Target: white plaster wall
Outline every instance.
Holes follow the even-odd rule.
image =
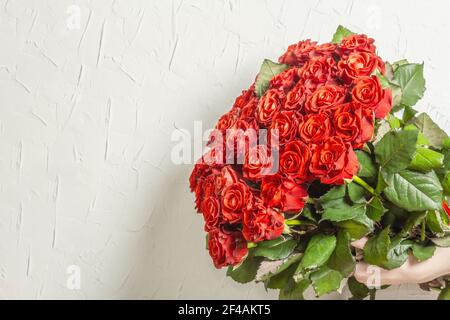
[[[275,59],[289,44],[305,38],[329,41],[338,23],[376,37],[380,55],[388,60],[407,58],[413,61],[424,61],[428,90],[419,108],[427,111],[449,131],[450,77],[449,55],[450,47],[449,1],[384,1],[172,0],[94,0],[0,0],[0,298],[73,298],[77,299],[108,298],[276,298],[276,291],[266,293],[261,285],[238,285],[213,268],[204,246],[201,217],[195,214],[187,183],[191,165],[176,166],[170,161],[171,134],[177,127],[193,130],[193,120],[204,120],[204,128],[212,126],[218,117],[228,109],[240,91],[252,82],[264,57]],[[378,296],[386,298],[434,298],[419,292],[415,286],[395,287]],[[82,280],[80,290],[68,290],[66,269],[70,265],[80,266]],[[80,8],[80,26],[72,25],[76,8]]]

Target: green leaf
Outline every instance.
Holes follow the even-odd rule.
[[[374,265],[381,266],[388,262],[388,258],[387,256],[390,249],[391,243],[389,235],[389,228],[386,228],[379,233],[379,234],[372,237],[368,240],[364,248],[364,260],[368,263]]]
[[[427,226],[430,231],[436,234],[440,235],[444,233],[444,232],[448,230],[448,228],[446,224],[443,219],[445,214],[440,210],[431,210],[427,212],[426,219]]]
[[[289,68],[289,65],[279,64],[267,59],[266,58],[263,62],[255,83],[255,90],[258,98],[261,98],[268,89],[270,85],[270,81],[271,81],[273,77],[281,73]]]
[[[414,156],[408,168],[415,170],[425,172],[442,167],[444,158],[444,155],[440,153],[430,149],[422,147],[418,147]]]
[[[367,209],[366,213],[369,218],[377,222],[379,222],[384,214],[387,210],[384,208],[382,200],[378,196],[374,196],[368,203],[367,205]]]
[[[447,282],[447,284],[445,288],[441,290],[441,291],[438,297],[438,300],[450,300],[450,283]]]
[[[255,278],[259,267],[263,259],[262,257],[254,257],[250,255],[242,262],[238,265],[234,267],[230,266],[227,271],[227,276],[231,277],[234,280],[239,283],[247,283],[253,281]]]
[[[405,122],[407,122],[411,120],[417,113],[417,111],[411,107],[409,106],[405,106],[402,119]]]
[[[306,290],[311,284],[310,280],[306,279],[302,280],[297,283],[292,279],[290,279],[287,285],[280,290],[279,297],[280,300],[304,300],[304,293]]]
[[[401,126],[402,125],[400,119],[389,113],[387,121],[389,122],[391,129],[399,129]]]
[[[404,171],[386,176],[385,180],[388,185],[384,190],[384,194],[387,199],[399,207],[411,212],[412,211],[421,211],[439,209],[441,205],[442,197],[442,187],[436,175],[433,171],[425,174],[408,170],[404,170]]]
[[[305,270],[309,270],[317,268],[323,265],[327,262],[334,250],[337,242],[336,237],[331,235],[329,236],[322,234],[315,234],[310,240],[307,247],[300,265],[301,269]]]
[[[281,237],[275,240],[260,242],[253,252],[254,256],[266,257],[271,260],[278,260],[283,259],[287,257],[292,253],[298,243],[294,239]]]
[[[365,298],[369,295],[369,288],[365,285],[357,281],[355,277],[350,277],[347,282],[350,293],[354,296],[349,300],[361,300]]]
[[[365,203],[366,201],[364,197],[366,192],[366,190],[365,189],[356,183],[354,182],[350,182],[352,183],[347,184],[348,193],[350,200],[354,203],[360,203],[358,204]]]
[[[344,203],[344,199],[346,195],[346,187],[345,185],[341,185],[335,187],[331,189],[325,194],[321,197],[319,199],[320,204],[321,204],[324,209],[336,206],[341,205]]]
[[[377,161],[385,172],[390,173],[396,173],[408,167],[412,159],[416,149],[416,144],[418,136],[418,132],[412,131],[390,131],[385,135],[375,147],[375,153]]]
[[[339,25],[332,39],[332,43],[338,44],[339,43],[345,38],[355,33],[346,28],[341,25]]]
[[[442,182],[442,185],[446,195],[450,195],[450,172],[447,172],[447,173],[444,178]]]
[[[416,145],[419,146],[426,146],[430,145],[430,142],[428,140],[415,124],[408,124],[404,126],[403,130],[406,131],[417,131],[418,133],[418,137]]]
[[[294,273],[296,269],[296,265],[294,264],[293,264],[285,270],[271,277],[267,280],[266,279],[265,284],[266,288],[275,289],[281,289],[285,287],[286,287],[293,277]]]
[[[336,247],[327,264],[329,268],[341,272],[342,276],[347,277],[354,271],[355,265],[355,259],[352,253],[350,243],[350,236],[346,231],[340,230],[337,236],[337,240]]]
[[[357,156],[359,164],[359,168],[358,175],[360,177],[364,177],[368,178],[375,177],[377,173],[377,169],[374,162],[369,154],[361,150],[356,150],[355,152]]]
[[[360,222],[353,220],[346,220],[348,221],[343,221],[336,224],[338,227],[347,232],[350,236],[352,240],[356,240],[361,238],[366,235],[371,231],[366,225]]]
[[[280,261],[265,261],[260,264],[259,274],[261,271],[264,274],[258,275],[257,281],[265,281],[272,277],[281,273],[300,261],[303,255],[302,253],[297,253],[291,255],[287,258]],[[275,263],[275,268],[271,267]],[[269,270],[264,270],[262,271],[263,268]]]
[[[408,250],[411,248],[412,244],[404,240],[400,237],[395,237],[391,242],[390,248],[389,248],[387,256],[387,261],[381,264],[380,266],[385,269],[390,270],[395,269],[401,267],[405,263],[408,258]]]
[[[449,150],[450,148],[450,137],[446,137],[448,138],[445,138],[442,144],[443,144],[442,147],[443,150]]]
[[[394,78],[393,82],[397,84],[402,88],[402,94],[401,105],[412,106],[416,104],[418,100],[422,98],[425,91],[425,80],[423,74],[423,64],[403,64],[398,67],[394,73]]]
[[[402,59],[392,63],[392,67],[394,72],[398,69],[398,67],[406,64],[410,64],[409,63],[407,59]]]
[[[343,204],[338,207],[333,207],[325,209],[324,213],[322,215],[322,220],[326,220],[334,222],[338,222],[348,220],[354,219],[358,216],[364,215],[366,210],[366,206],[364,202],[364,204],[357,204],[353,205]]]
[[[422,113],[413,120],[413,122],[423,134],[429,142],[430,146],[440,149],[442,148],[444,142],[449,136],[430,118],[428,114]]]
[[[420,262],[424,261],[432,257],[433,256],[436,249],[436,247],[434,246],[422,246],[418,244],[414,244],[412,247],[412,252],[415,258]]]
[[[431,239],[434,244],[440,247],[450,247],[450,235],[447,235],[443,237],[439,237],[433,238]]]
[[[340,288],[340,285],[343,278],[341,274],[337,271],[328,268],[324,266],[311,274],[311,278],[312,284],[317,296],[319,297],[331,292],[336,291]]]

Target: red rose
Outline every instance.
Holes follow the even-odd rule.
[[[317,114],[310,114],[304,117],[299,126],[299,135],[302,140],[307,144],[312,143],[318,143],[322,141],[330,135],[332,130],[329,115],[322,113]]]
[[[280,156],[280,171],[285,174],[293,178],[298,178],[305,181],[308,177],[308,168],[311,155],[308,146],[302,142],[298,141],[291,141],[285,145]]]
[[[338,46],[332,43],[325,43],[323,44],[317,45],[313,51],[312,50],[311,56],[315,57],[318,56],[327,56],[331,57],[334,52],[336,51],[337,47]]]
[[[282,178],[278,175],[264,178],[261,185],[261,195],[263,202],[266,206],[280,209],[284,212],[297,212],[303,209],[306,200],[308,196],[307,190],[303,185],[299,184],[292,178]]]
[[[347,37],[342,40],[339,46],[339,49],[345,53],[351,51],[368,51],[374,53],[375,53],[376,49],[376,48],[373,43],[374,43],[374,39],[370,38],[363,34],[359,35],[354,34]]]
[[[311,173],[319,177],[321,182],[325,184],[343,184],[345,179],[350,179],[358,172],[358,161],[355,153],[352,147],[349,143],[344,143],[340,137],[335,136],[329,138],[321,145],[317,145],[313,152],[310,168]]]
[[[312,59],[306,64],[303,67],[300,71],[300,75],[305,83],[310,82],[314,84],[323,84],[331,79],[335,72],[335,62],[333,58],[329,57],[318,57],[313,59]]]
[[[238,120],[232,128],[226,131],[226,139],[227,163],[242,164],[246,152],[249,148],[257,143],[259,127],[255,120],[248,121],[242,120]]]
[[[219,200],[215,197],[211,196],[207,198],[202,202],[202,211],[205,222],[205,226],[204,228],[206,232],[208,232],[212,230],[217,228],[219,224],[220,208],[220,204]]]
[[[382,60],[376,55],[370,52],[353,52],[349,55],[340,60],[338,64],[338,68],[340,76],[347,84],[352,82],[356,79],[363,76],[369,76],[378,68],[383,74],[385,68]]]
[[[215,177],[215,189],[217,194],[219,194],[223,188],[230,186],[232,184],[239,182],[239,177],[237,173],[233,168],[232,166],[224,166],[220,171]]]
[[[291,68],[279,74],[272,78],[270,82],[270,88],[275,90],[287,92],[292,89],[299,79],[299,69],[297,68]]]
[[[291,65],[301,65],[308,60],[311,52],[315,49],[317,42],[312,42],[308,39],[289,46],[287,52],[280,57],[279,60],[280,63]]]
[[[306,99],[306,95],[305,88],[301,83],[299,83],[290,91],[289,91],[286,97],[283,107],[284,110],[295,111],[300,111],[302,108]]]
[[[272,120],[273,116],[280,110],[283,103],[284,98],[281,92],[277,90],[272,89],[267,91],[261,98],[258,104],[256,111],[256,118],[258,122],[264,125],[268,125]]]
[[[248,90],[243,91],[241,95],[238,97],[237,97],[233,106],[233,110],[235,108],[240,109],[244,108],[247,104],[251,103],[254,99],[257,99],[254,89],[254,88],[253,84]]]
[[[194,192],[195,196],[195,207],[199,213],[201,211],[201,202],[203,198],[203,186],[207,176],[211,175],[214,168],[201,162],[203,160],[199,160],[194,167],[194,168],[189,179],[191,192]]]
[[[252,209],[245,212],[243,220],[243,235],[246,240],[252,242],[259,242],[267,240],[272,240],[277,238],[284,232],[284,217],[273,209],[264,207],[261,203],[257,203]]]
[[[345,142],[353,143],[357,138],[359,136],[361,124],[360,125],[359,119],[353,112],[350,104],[346,104],[341,107],[334,113],[333,123],[336,131],[336,135],[338,136]]]
[[[390,89],[383,90],[379,82],[378,78],[374,75],[369,77],[362,77],[358,79],[352,91],[352,96],[353,104],[358,107],[367,108],[373,110],[377,119],[381,119],[385,117],[390,111],[392,106],[392,97]]]
[[[245,157],[244,166],[243,164],[242,171],[245,178],[251,180],[261,180],[265,176],[270,175],[276,172],[272,172],[273,168],[273,158],[271,152],[267,146],[263,145],[258,145],[249,150]]]
[[[344,100],[345,96],[345,92],[344,88],[336,85],[327,85],[322,87],[317,90],[310,96],[306,102],[305,106],[307,111],[312,112],[326,111],[330,111],[337,105],[341,104]]]
[[[232,224],[240,222],[243,213],[247,208],[251,206],[252,195],[251,192],[246,184],[242,182],[238,182],[233,184],[232,184],[222,190],[222,194],[221,203],[222,213],[224,221],[228,222]]]
[[[236,114],[236,112],[231,111],[231,112],[224,114],[219,120],[216,126],[216,129],[219,130],[225,130],[231,128],[236,122],[238,118]]]
[[[224,228],[211,230],[208,234],[208,250],[216,268],[220,268],[231,265],[235,265],[241,262],[247,253],[247,244],[240,231],[229,231]]]
[[[298,125],[298,121],[296,116],[293,111],[282,111],[277,114],[273,119],[270,129],[273,134],[277,129],[280,143],[290,142],[296,134]]]

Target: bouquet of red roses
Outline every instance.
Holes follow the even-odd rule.
[[[391,64],[382,60],[377,54],[373,39],[339,26],[331,42],[322,44],[306,40],[290,46],[277,63],[265,59],[254,84],[237,98],[231,110],[220,118],[208,142],[209,151],[197,162],[190,178],[190,186],[195,195],[196,209],[204,216],[208,250],[216,268],[228,267],[228,275],[241,284],[255,280],[265,284],[266,288],[279,289],[281,299],[301,299],[305,290],[312,284],[317,296],[338,290],[343,279],[348,278],[348,285],[355,298],[363,298],[375,291],[351,278],[358,254],[350,242],[368,236],[363,252],[365,262],[387,269],[398,268],[412,255],[421,262],[433,256],[436,246],[450,246],[449,210],[445,196],[450,193],[450,138],[425,113],[419,114],[413,108],[426,90],[422,64],[416,64],[403,60]],[[449,296],[448,287],[440,294],[444,298]],[[445,278],[440,284],[442,290],[448,282]]]

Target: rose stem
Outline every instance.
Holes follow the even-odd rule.
[[[355,175],[353,178],[353,181],[358,184],[364,188],[373,195],[376,195],[375,189],[373,188],[369,185],[363,180],[359,177]]]

